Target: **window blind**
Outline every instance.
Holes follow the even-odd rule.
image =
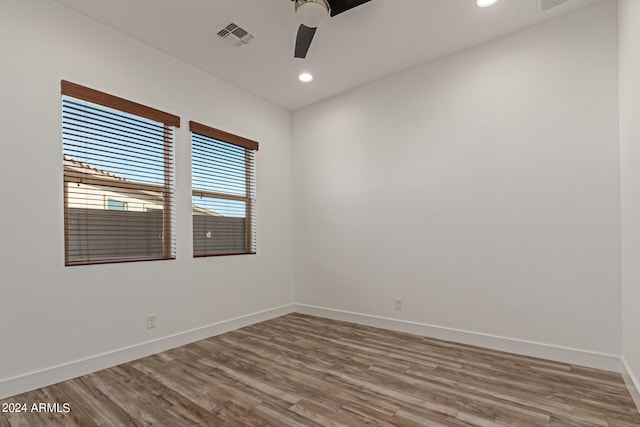
[[[256,229],[255,154],[258,149],[258,143],[196,122],[190,122],[190,129],[192,133],[192,208],[193,230],[193,252],[195,257],[219,255],[250,254],[256,253]]]
[[[180,125],[179,117],[73,83],[62,81],[62,127],[64,188],[65,265],[168,259],[175,259],[175,249],[173,128]]]

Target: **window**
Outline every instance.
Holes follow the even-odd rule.
[[[193,229],[193,249],[195,257],[218,255],[251,254],[256,253],[255,230],[255,153],[258,149],[258,143],[229,133],[190,121],[190,129],[192,133],[192,207]]]
[[[111,199],[107,199],[107,209],[110,210],[117,210],[122,211],[127,210],[127,202],[120,201]]]
[[[65,265],[73,265],[175,258],[173,150],[173,128],[180,125],[179,117],[66,81],[62,81],[62,125],[64,192]]]

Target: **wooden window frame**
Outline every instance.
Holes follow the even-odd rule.
[[[61,95],[99,105],[128,114],[159,122],[164,124],[164,185],[157,185],[145,183],[115,182],[111,179],[80,172],[63,173],[64,177],[64,222],[65,266],[71,266],[162,260],[175,259],[175,238],[172,227],[173,218],[175,218],[175,209],[173,209],[173,188],[170,176],[174,168],[172,163],[173,138],[171,128],[180,128],[180,117],[160,110],[65,80],[61,80]],[[163,215],[170,215],[163,219],[163,231],[164,235],[163,248],[163,257],[109,259],[103,260],[71,261],[69,253],[69,202],[68,187],[70,183],[82,184],[107,185],[111,187],[126,189],[131,189],[162,193],[164,205]]]
[[[256,201],[252,198],[252,190],[255,191],[255,177],[251,175],[254,172],[252,166],[252,161],[250,152],[257,152],[259,148],[259,142],[236,135],[216,128],[193,121],[189,121],[189,127],[191,134],[196,134],[213,139],[217,141],[234,145],[245,149],[245,196],[202,190],[192,189],[192,196],[204,197],[238,201],[244,202],[247,207],[246,212],[246,229],[245,231],[247,252],[235,253],[193,254],[193,258],[199,258],[221,256],[244,255],[252,255],[256,254],[256,249],[252,250],[255,246],[255,205]]]

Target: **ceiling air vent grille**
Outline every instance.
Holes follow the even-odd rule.
[[[218,36],[223,39],[229,44],[235,47],[240,47],[249,43],[254,37],[254,36],[244,29],[234,23],[230,23],[217,32]]]
[[[544,12],[549,10],[555,7],[568,2],[568,0],[539,0],[539,10],[540,12]]]

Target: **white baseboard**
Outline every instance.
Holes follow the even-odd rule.
[[[260,322],[291,313],[293,312],[293,303],[214,323],[209,325],[124,348],[36,371],[10,378],[0,379],[0,400],[42,387],[64,381],[164,351]]]
[[[295,312],[392,330],[403,332],[492,349],[523,355],[566,363],[617,372],[621,372],[621,364],[619,356],[528,341],[438,326],[415,322],[340,310],[303,304],[295,304]]]
[[[0,379],[0,400],[29,391],[74,378],[174,348],[250,325],[294,312],[404,332],[540,358],[613,371],[621,372],[636,404],[640,408],[640,385],[625,361],[618,356],[491,335],[390,318],[302,304],[289,304],[214,323],[206,326],[124,348],[36,371],[10,378]]]
[[[621,374],[637,407],[638,411],[640,411],[640,383],[628,364],[624,356],[621,358],[622,364],[622,370]]]

